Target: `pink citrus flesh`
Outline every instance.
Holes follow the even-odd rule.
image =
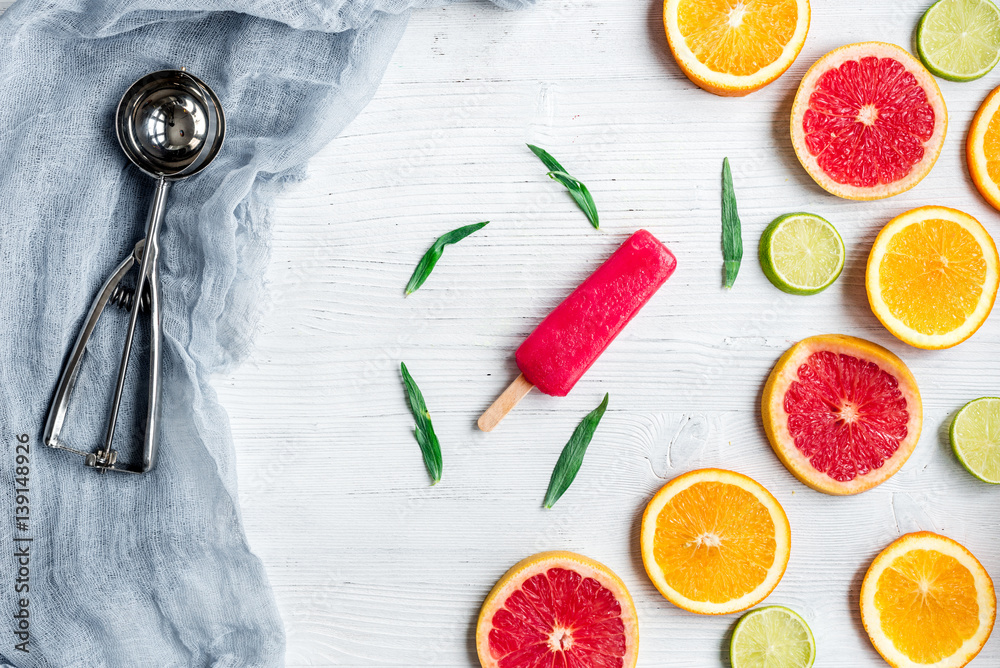
[[[900,359],[886,349],[865,340],[839,335],[806,338],[794,346],[779,359],[765,386],[762,409],[765,430],[777,455],[793,474],[813,489],[832,494],[856,494],[884,482],[904,464],[919,438],[922,421],[922,407],[915,379]]]
[[[799,160],[817,183],[829,192],[848,199],[867,200],[891,197],[913,187],[929,173],[941,151],[947,128],[947,112],[943,97],[933,77],[920,62],[898,46],[877,42],[868,42],[841,47],[823,56],[803,78],[793,104],[791,127],[793,144]]]
[[[581,555],[565,552],[548,552],[526,559],[514,566],[495,586],[483,606],[477,627],[477,647],[481,664],[485,668],[634,668],[637,656],[638,634],[635,609],[631,598],[620,579],[606,567]]]

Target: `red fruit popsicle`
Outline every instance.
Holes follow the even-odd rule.
[[[490,432],[522,398],[534,387],[548,395],[565,396],[625,326],[671,275],[677,266],[675,256],[647,230],[638,230],[604,263],[542,321],[516,352],[516,360],[521,374],[478,420],[479,429]]]

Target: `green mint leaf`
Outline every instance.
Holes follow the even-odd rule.
[[[741,264],[743,253],[743,246],[741,232],[741,223],[739,217],[729,161],[725,157],[723,165],[722,194],[722,241],[725,277],[724,286],[730,289],[734,284]]]
[[[527,143],[528,148],[538,157],[549,170],[548,176],[565,186],[578,206],[585,214],[592,226],[599,229],[599,219],[595,203],[586,185],[570,175],[553,156],[543,149]]]
[[[454,230],[439,237],[421,259],[413,272],[405,290],[407,296],[420,288],[430,275],[437,262],[442,255],[445,246],[456,243],[487,225],[489,221],[468,225]]]
[[[442,474],[442,456],[439,442],[434,432],[429,413],[422,394],[408,370],[405,363],[401,363],[400,368],[409,406],[415,420],[414,436],[418,443],[427,469],[431,477],[433,485],[440,481]]]
[[[600,405],[585,417],[577,427],[561,454],[552,473],[543,504],[545,508],[551,508],[567,490],[574,480],[582,464],[584,456],[596,429],[602,418],[608,405],[609,396],[607,393]]]
[[[527,144],[528,148],[544,163],[548,170],[553,171],[565,172],[566,171],[554,157],[545,150],[535,145]]]
[[[586,185],[562,171],[550,171],[548,174],[549,177],[559,182],[567,188],[571,196],[577,204],[579,208],[583,211],[594,228],[599,230],[599,221],[595,203]]]

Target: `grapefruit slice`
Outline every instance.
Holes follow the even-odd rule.
[[[555,551],[541,553],[525,559],[513,566],[496,584],[482,606],[477,625],[476,640],[479,659],[483,668],[634,668],[637,659],[638,637],[637,615],[631,596],[621,579],[601,563],[575,553]]]
[[[972,553],[954,540],[931,532],[918,532],[905,535],[895,541],[878,555],[868,570],[862,584],[860,606],[864,627],[876,649],[889,664],[897,668],[960,668],[968,664],[981,650],[989,638],[996,617],[996,600],[993,582],[985,569]]]
[[[640,545],[644,566],[655,587],[674,605],[697,614],[720,615],[745,610],[766,598],[782,578],[790,556],[790,526],[782,506],[763,486],[745,475],[720,469],[701,469],[681,475],[667,483],[648,504],[642,519]]]
[[[933,77],[921,63],[900,47],[882,42],[866,42],[841,47],[820,58],[805,75],[796,94],[791,114],[791,136],[796,155],[808,173],[822,188],[839,197],[856,200],[870,200],[890,197],[911,189],[930,172],[942,149],[947,127],[947,112],[943,96]]]
[[[863,492],[885,481],[905,463],[919,439],[922,422],[922,404],[915,379],[902,361],[885,348],[859,338],[841,335],[824,335],[807,338],[794,345],[778,360],[765,385],[762,402],[762,418],[766,434],[778,458],[799,480],[816,490],[835,495],[847,495]]]

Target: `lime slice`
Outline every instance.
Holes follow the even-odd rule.
[[[775,219],[765,230],[760,240],[759,255],[763,272],[776,287],[791,294],[804,295],[815,294],[825,289],[839,277],[844,265],[845,247],[840,235],[828,221],[817,215],[806,213],[790,213]]]
[[[981,77],[990,72],[1000,59],[1000,9],[990,0],[939,0],[926,11],[918,25],[916,41],[918,53],[925,66],[935,75],[951,81],[970,81]]]
[[[734,629],[730,645],[730,656],[732,668],[808,668],[814,664],[816,651],[812,632],[803,618],[793,611],[782,606],[767,606],[752,610],[743,616]]]
[[[973,475],[983,481],[994,484],[1000,484],[1000,398],[986,397],[971,401],[960,410],[953,420],[950,431],[950,438],[953,451],[963,466]]]

